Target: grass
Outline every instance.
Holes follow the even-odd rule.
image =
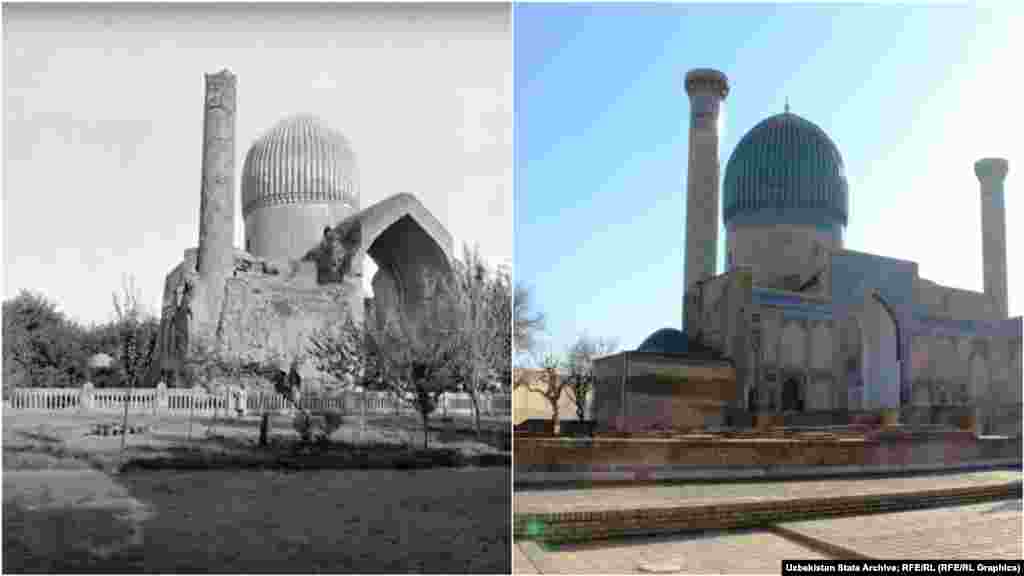
[[[273,416],[270,447],[258,447],[259,417],[253,416],[240,420],[195,420],[191,426],[183,418],[161,418],[150,415],[133,415],[130,423],[148,427],[149,433],[128,436],[126,452],[120,452],[120,436],[96,436],[91,434],[94,425],[115,420],[114,415],[30,414],[13,412],[4,416],[4,469],[69,469],[91,468],[113,471],[121,469],[252,469],[260,468],[303,469],[364,469],[481,466],[510,466],[508,423],[488,421],[478,440],[469,422],[459,421],[432,426],[430,449],[421,450],[422,433],[418,419],[410,416],[372,416],[363,429],[357,417],[350,417],[326,446],[302,446],[288,416]]]
[[[308,471],[295,473],[218,471],[129,473],[117,476],[117,482],[155,513],[138,523],[143,537],[137,546],[116,547],[131,531],[130,522],[109,509],[63,507],[32,510],[21,504],[4,506],[4,572],[221,572],[244,573],[345,572],[378,573],[433,572],[456,573],[506,573],[510,571],[510,480],[507,470],[355,471]],[[117,552],[107,558],[94,551],[113,544]]]
[[[194,423],[190,441],[185,421],[132,415],[131,423],[148,425],[151,433],[128,437],[127,459],[120,459],[120,438],[87,436],[92,424],[117,419],[116,415],[91,416],[5,413],[3,422],[4,490],[4,572],[53,573],[223,572],[242,573],[347,572],[376,573],[433,572],[456,573],[508,573],[511,569],[510,536],[511,510],[508,453],[473,439],[461,422],[433,431],[430,452],[416,449],[422,439],[417,420],[386,417],[371,419],[365,432],[351,425],[335,434],[337,441],[324,449],[298,448],[288,419],[275,417],[272,448],[257,449],[258,419],[216,423],[216,436],[206,437],[207,422]],[[489,459],[502,467],[454,469],[450,465],[479,465]]]

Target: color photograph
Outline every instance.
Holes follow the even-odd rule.
[[[1012,191],[1023,159],[1018,139],[1022,119],[1012,70],[1019,66],[1021,9],[954,5],[906,6],[637,4],[517,4],[515,12],[515,221],[516,343],[513,402],[514,564],[515,573],[779,574],[813,570],[809,564],[785,569],[783,560],[940,559],[1021,559],[1021,424],[1022,260],[1024,204]]]

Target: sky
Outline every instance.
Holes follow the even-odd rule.
[[[978,158],[994,156],[1010,160],[1005,186],[1010,316],[1024,315],[1024,228],[1024,148],[1019,137],[1024,127],[1018,89],[1024,9],[1008,2],[999,12],[962,5],[904,6],[715,5],[517,5],[515,12],[515,278],[532,289],[535,305],[548,320],[540,351],[562,352],[580,334],[616,339],[623,349],[633,349],[658,327],[681,327],[689,102],[682,84],[687,69],[713,67],[729,75],[731,91],[724,105],[719,153],[723,170],[740,137],[762,119],[783,112],[787,97],[792,111],[817,124],[833,139],[842,154],[851,195],[845,248],[918,262],[920,276],[942,284],[981,292],[983,288],[979,185],[972,166]],[[724,270],[724,228],[719,232],[719,272]]]
[[[460,254],[462,244],[477,244],[483,257],[495,266],[512,263],[512,62],[511,9],[506,5],[159,5],[4,5],[3,15],[3,239],[5,299],[26,288],[43,294],[71,317],[83,323],[105,322],[114,316],[111,295],[133,277],[145,308],[158,314],[165,276],[198,241],[204,75],[228,68],[237,76],[236,187],[248,146],[281,119],[295,113],[313,113],[346,136],[356,152],[364,207],[397,193],[413,193],[448,229]],[[243,246],[240,189],[236,189],[236,246]],[[363,270],[368,285],[373,266]]]

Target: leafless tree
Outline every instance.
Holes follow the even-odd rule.
[[[153,353],[152,344],[142,344],[148,347],[147,351],[139,351],[139,328],[146,315],[140,302],[140,293],[135,285],[134,276],[125,276],[122,283],[122,296],[116,292],[112,293],[114,311],[121,334],[121,365],[129,388],[124,397],[124,405],[121,434],[121,451],[125,449],[128,427],[128,417],[129,405],[134,388],[140,375],[144,373]]]
[[[507,277],[488,268],[477,248],[465,246],[463,261],[453,263],[454,275],[452,286],[458,307],[456,313],[459,323],[460,339],[463,343],[458,357],[462,388],[470,397],[474,413],[474,427],[478,437],[480,433],[480,402],[484,393],[495,391],[495,382],[504,375],[500,369],[511,363],[510,351],[507,346],[509,323],[507,312],[509,298]]]
[[[514,340],[516,352],[528,354],[534,352],[536,345],[536,335],[544,330],[545,320],[543,313],[533,310],[532,290],[523,284],[517,284],[514,289],[513,306],[514,328]]]
[[[391,384],[396,387],[399,396],[412,404],[422,419],[424,435],[424,448],[428,447],[430,415],[435,411],[441,394],[454,389],[454,380],[459,370],[459,360],[465,342],[460,329],[460,306],[455,289],[451,285],[452,279],[439,275],[426,275],[423,280],[425,298],[419,315],[415,319],[404,317],[384,320],[381,327],[370,325],[371,338]]]
[[[539,363],[540,364],[539,375],[520,378],[516,382],[516,386],[523,386],[530,392],[540,394],[549,404],[551,411],[552,433],[557,435],[559,431],[560,412],[559,401],[570,382],[560,374],[565,363],[556,355],[548,353],[544,356]]]
[[[615,340],[596,338],[583,334],[568,348],[566,364],[568,384],[566,390],[576,409],[578,420],[582,423],[586,418],[586,411],[587,403],[596,380],[594,370],[594,359],[611,354],[618,348]]]

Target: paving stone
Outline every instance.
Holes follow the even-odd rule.
[[[1021,559],[1024,555],[1021,499],[980,504],[837,519],[788,523],[781,525],[787,529],[816,540],[837,545],[867,557],[885,559],[897,558],[988,559]]]
[[[823,555],[765,531],[620,541],[611,543],[544,548],[535,543],[529,543],[542,549],[542,558],[536,563],[541,573],[606,574],[651,574],[647,569],[655,567],[675,567],[675,573],[692,574],[759,574],[780,572],[782,559],[823,559]]]
[[[538,574],[540,573],[526,554],[522,547],[524,543],[516,543],[513,547],[513,574]]]
[[[1018,559],[1022,557],[1022,508],[1021,499],[983,504],[826,520],[788,523],[783,527],[815,540],[852,550],[867,557],[889,559]],[[517,547],[528,545],[533,547],[532,567],[540,573],[572,573],[576,574],[621,573],[631,574],[652,573],[645,569],[659,567],[676,567],[676,573],[693,574],[779,574],[782,560],[827,558],[829,554],[768,531],[752,531],[707,533],[699,535],[628,539],[553,547],[544,546],[534,542],[518,542]]]

